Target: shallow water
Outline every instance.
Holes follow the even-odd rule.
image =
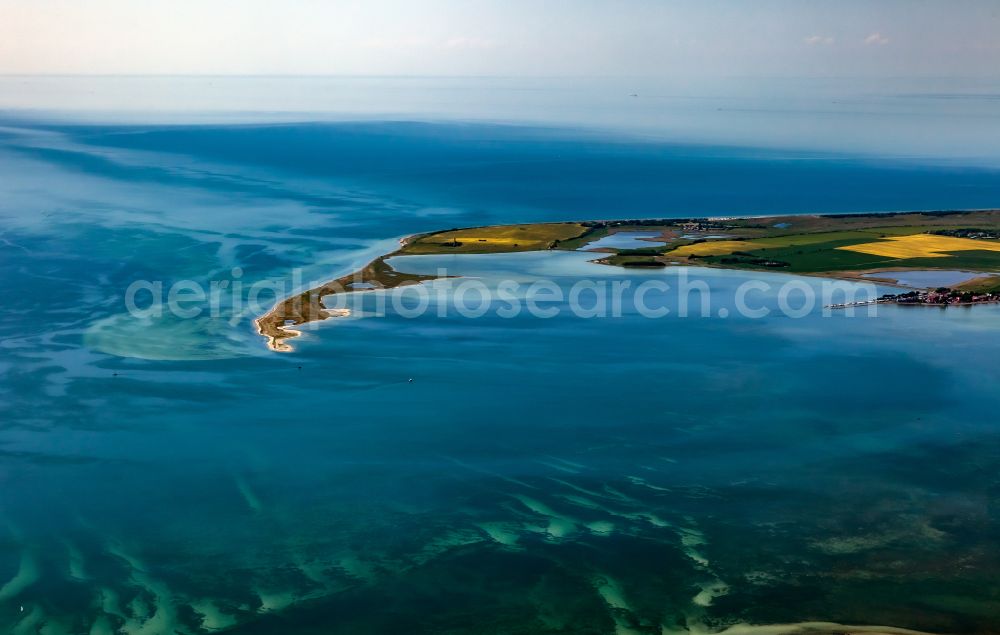
[[[624,249],[634,249],[661,246],[665,244],[663,241],[650,240],[661,235],[657,232],[624,231],[608,235],[587,244],[582,248],[588,250],[605,248]]]
[[[401,270],[463,274],[464,278],[430,284],[426,312],[412,318],[416,291],[354,293],[357,311],[306,330],[289,355],[272,354],[253,330],[248,287],[267,280],[289,292],[348,273],[414,232],[500,222],[583,218],[989,206],[1000,194],[995,172],[840,155],[790,159],[787,152],[649,143],[555,129],[469,124],[385,123],[228,126],[56,126],[19,119],[0,135],[0,291],[4,300],[0,355],[0,630],[7,632],[201,632],[224,627],[236,633],[513,632],[715,631],[738,622],[765,624],[808,620],[887,624],[944,632],[989,632],[997,615],[999,435],[997,306],[918,311],[879,305],[875,318],[814,308],[798,320],[781,314],[778,293],[794,277],[763,273],[749,303],[772,312],[762,319],[742,318],[734,298],[747,273],[704,269],[626,271],[590,263],[595,254],[557,253],[398,258]],[[626,298],[619,317],[580,317],[554,299],[555,317],[497,313],[509,303],[497,300],[478,318],[462,316],[452,284],[473,279],[487,289],[517,281],[516,301],[543,300],[529,285],[543,275],[567,296],[578,281],[681,284],[684,274],[711,287],[706,317],[681,317],[678,296],[653,290],[648,298],[671,314],[644,318]],[[136,280],[243,283],[244,288],[222,296],[221,316],[136,318],[124,311],[124,291]]]
[[[894,280],[900,285],[917,288],[933,288],[954,286],[985,275],[981,272],[975,272],[952,270],[927,270],[921,271],[887,272],[866,274],[862,277]]]

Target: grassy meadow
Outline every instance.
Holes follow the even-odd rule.
[[[581,237],[589,228],[579,223],[542,223],[535,224],[491,226],[463,229],[457,229],[418,236],[401,249],[401,253],[409,255],[453,253],[498,253],[545,250],[559,247],[561,242]]]

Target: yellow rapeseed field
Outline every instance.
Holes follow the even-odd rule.
[[[737,251],[744,251],[751,250],[755,248],[752,241],[718,240],[704,242],[686,245],[681,246],[669,252],[669,256],[712,256],[727,255]]]
[[[492,226],[446,231],[419,238],[404,248],[405,253],[479,253],[540,250],[546,249],[555,241],[566,240],[580,236],[587,228],[575,223],[549,223],[541,224],[502,226]]]
[[[852,251],[872,255],[898,259],[947,257],[951,252],[976,250],[995,251],[1000,252],[1000,242],[993,242],[989,241],[928,234],[914,234],[912,235],[895,236],[880,241],[837,247],[841,250]]]
[[[505,245],[519,244],[524,245],[534,244],[546,245],[555,240],[563,240],[575,237],[582,232],[582,226],[574,224],[540,224],[536,225],[502,226],[486,227],[445,233],[438,236],[439,239],[452,240],[469,243],[484,242]]]
[[[534,239],[517,239],[508,237],[496,236],[491,236],[479,234],[471,235],[456,234],[448,236],[449,241],[453,239],[459,242],[484,242],[504,244],[512,244],[517,242],[530,243],[539,241]]]

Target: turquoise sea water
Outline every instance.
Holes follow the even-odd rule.
[[[1000,551],[997,306],[942,310],[882,306],[875,317],[814,311],[797,320],[779,312],[776,290],[793,277],[767,273],[753,303],[776,310],[764,319],[741,317],[732,299],[749,274],[696,268],[688,274],[711,287],[710,316],[649,319],[626,303],[619,318],[500,316],[462,317],[448,292],[430,294],[428,310],[416,318],[391,308],[378,317],[379,293],[362,294],[353,316],[330,320],[294,339],[294,353],[272,354],[254,331],[244,292],[224,295],[220,316],[136,318],[125,312],[124,291],[134,280],[285,284],[334,278],[395,247],[397,238],[418,231],[507,221],[989,207],[1000,201],[1000,181],[988,160],[933,162],[831,148],[673,143],[583,120],[486,123],[459,116],[275,124],[273,118],[241,112],[242,123],[142,122],[11,111],[0,133],[0,574],[0,631],[18,633],[541,633],[718,632],[737,623],[770,624],[812,621],[890,625],[936,632],[993,633],[1000,615]],[[527,284],[543,276],[565,291],[579,280],[679,283],[679,269],[633,272],[591,264],[586,253],[397,258],[402,271],[458,273],[491,289],[508,279]],[[907,104],[920,124],[949,120],[950,100],[916,97]],[[812,105],[795,113],[815,127],[861,115],[825,115]],[[978,126],[987,140],[997,126],[983,114]],[[673,294],[656,298],[676,310]]]

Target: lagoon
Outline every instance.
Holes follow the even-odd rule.
[[[635,249],[661,246],[665,244],[664,242],[655,240],[660,234],[656,232],[621,231],[611,234],[586,244],[582,249],[589,250],[593,250],[605,248],[624,249]]]
[[[865,274],[862,277],[895,280],[899,285],[916,288],[927,288],[952,287],[988,274],[977,272],[950,270],[928,270],[924,271],[908,271],[894,272],[890,271]]]

